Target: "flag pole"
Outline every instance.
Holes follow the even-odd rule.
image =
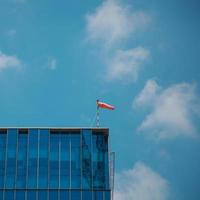
[[[97,100],[97,107],[96,120],[96,125],[98,129],[100,125],[100,121],[99,110],[99,105],[98,104],[99,100]]]

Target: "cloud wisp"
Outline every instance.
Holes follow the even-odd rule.
[[[48,69],[52,70],[56,70],[57,66],[57,60],[54,58],[49,58],[48,61],[47,65]]]
[[[22,66],[22,62],[15,56],[12,56],[4,54],[0,52],[0,71],[10,68],[20,68]]]
[[[150,54],[149,50],[141,46],[131,48],[122,50],[121,45],[126,43],[133,38],[135,33],[139,30],[144,27],[149,23],[150,19],[149,15],[142,11],[138,11],[134,10],[131,6],[125,4],[120,1],[116,0],[105,0],[94,12],[86,15],[86,21],[87,37],[89,41],[96,42],[99,47],[103,50],[103,61],[105,65],[106,72],[106,80],[111,81],[115,80],[129,82],[134,82],[137,80],[139,72],[141,68],[148,59]]]
[[[137,162],[133,168],[122,172],[116,175],[116,187],[114,197],[115,200],[131,200],[135,199],[140,200],[165,200],[169,199],[170,188],[167,180],[163,178],[160,174],[154,171],[149,167],[143,163],[141,162]]]
[[[127,81],[136,81],[139,73],[144,64],[148,59],[150,52],[146,49],[142,47],[138,47],[136,48],[127,50],[123,51],[124,50],[118,50],[114,56],[108,61],[107,66],[107,79],[110,80],[121,80],[125,79]]]
[[[129,6],[124,5],[118,1],[116,0],[107,0],[102,3],[102,5],[97,8],[95,12],[86,16],[87,24],[87,30],[89,39],[93,40],[94,41],[98,41],[103,42],[103,44],[107,46],[111,46],[113,45],[115,46],[122,41],[126,40],[128,38],[135,32],[142,27],[148,23],[150,19],[148,15],[144,12],[140,11],[132,11]]]
[[[192,121],[199,115],[195,115],[200,111],[200,106],[199,97],[195,89],[195,85],[187,83],[182,83],[171,86],[163,90],[154,80],[148,80],[144,88],[136,98],[135,98],[133,103],[134,107],[147,107],[150,109],[150,113],[146,117],[139,127],[139,131],[147,133],[154,138],[157,139],[174,138],[180,136],[194,137],[197,136],[197,131],[195,125]]]

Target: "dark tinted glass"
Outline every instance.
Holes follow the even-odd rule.
[[[60,193],[60,200],[69,200],[69,191],[61,190]]]
[[[64,132],[63,131],[60,135],[60,139],[61,143],[60,148],[60,187],[63,189],[69,188],[70,186],[70,135]]]
[[[49,130],[41,129],[39,135],[39,164],[38,179],[39,177],[38,184],[39,188],[47,188],[48,186],[48,167],[49,149]]]
[[[71,200],[80,200],[81,199],[81,195],[80,191],[72,191],[71,194]]]
[[[93,188],[102,189],[107,188],[109,184],[108,181],[109,180],[108,173],[108,151],[107,138],[105,135],[101,134],[94,134],[92,139],[93,151],[92,161],[93,169]]]
[[[103,200],[103,191],[97,191],[93,192],[94,195],[94,199],[92,200]]]
[[[57,189],[59,186],[59,159],[60,143],[59,134],[50,133],[50,158],[49,162],[50,166],[50,188],[55,189]]]
[[[29,138],[28,143],[29,147],[28,152],[28,184],[28,188],[36,188],[37,186],[37,178],[38,160],[38,146],[39,148],[38,141],[38,129],[30,129],[29,132]]]
[[[39,191],[38,192],[38,200],[47,200],[48,198],[48,191],[46,190],[41,190]]]
[[[91,130],[83,130],[82,133],[82,187],[85,189],[90,189],[92,186],[92,169],[91,156],[92,158],[91,143],[92,134]]]
[[[16,195],[15,193],[16,197],[16,200],[25,200],[25,191],[21,190],[16,191]]]
[[[0,131],[0,188],[3,188],[4,186],[4,180],[5,170],[5,166],[6,150],[6,140],[7,136],[6,131]]]
[[[90,191],[83,191],[82,194],[82,200],[92,200],[92,192]]]
[[[49,200],[58,200],[58,191],[54,190],[56,191],[52,190],[54,191],[49,191]]]
[[[80,188],[81,180],[81,173],[80,156],[80,134],[71,134],[71,187],[74,188]]]
[[[37,194],[37,192],[32,190],[28,190],[27,193],[27,200],[36,200]]]
[[[8,190],[4,192],[4,199],[6,200],[10,200],[14,199],[14,192],[9,190]]]
[[[25,188],[26,184],[27,166],[27,150],[28,136],[28,132],[23,131],[19,131],[18,136],[18,144],[17,161],[17,169],[16,186],[18,188]]]
[[[14,188],[15,184],[16,166],[16,161],[17,143],[17,129],[8,129],[8,133],[7,150],[7,155],[6,172],[6,188]]]

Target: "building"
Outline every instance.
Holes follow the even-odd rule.
[[[108,144],[109,130],[105,128],[0,128],[0,200],[111,200],[111,194],[109,172],[109,157]]]

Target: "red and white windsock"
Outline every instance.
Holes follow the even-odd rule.
[[[114,106],[107,104],[108,103],[100,102],[98,99],[97,101],[97,106],[101,108],[110,109],[108,110],[113,110],[116,108]]]

